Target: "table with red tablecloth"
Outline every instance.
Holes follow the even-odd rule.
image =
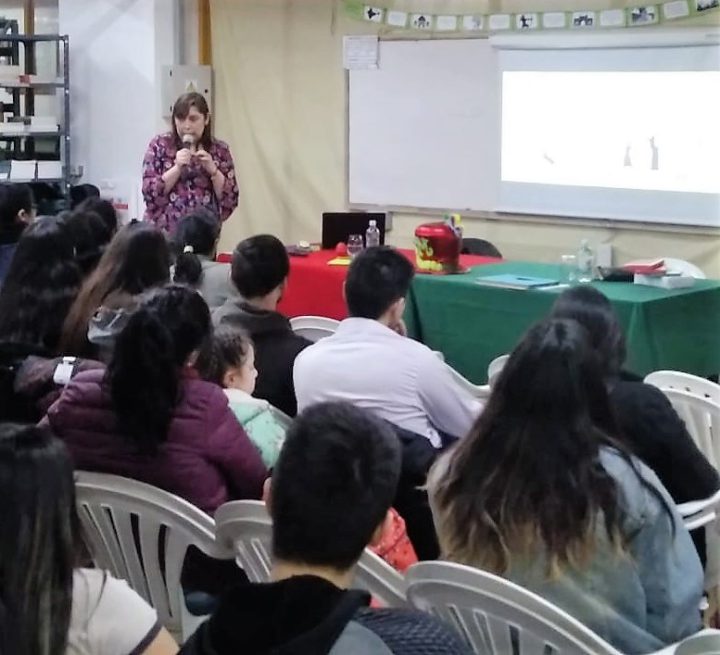
[[[339,320],[348,316],[343,297],[343,284],[347,274],[348,266],[339,266],[329,265],[328,262],[337,257],[335,252],[326,250],[311,253],[306,256],[294,256],[290,258],[291,267],[287,289],[279,306],[279,311],[290,317],[309,315],[330,317]],[[462,255],[460,264],[465,267],[501,261],[495,258],[466,255]],[[401,250],[413,263],[415,258],[414,251]]]

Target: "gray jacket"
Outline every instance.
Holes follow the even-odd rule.
[[[231,266],[227,263],[217,262],[203,256],[198,256],[201,262],[202,268],[202,274],[196,288],[206,301],[211,311],[223,305],[228,298],[235,298],[239,299],[239,293],[231,281],[230,276]]]
[[[671,498],[651,469],[634,458],[635,468],[645,480],[645,485],[626,460],[614,449],[602,449],[599,460],[616,482],[622,517],[621,530],[627,545],[627,552],[617,554],[608,540],[602,519],[598,519],[596,550],[588,567],[583,570],[566,569],[559,578],[548,579],[546,555],[538,551],[533,559],[513,557],[511,569],[504,577],[531,590],[565,610],[624,653],[644,653],[660,649],[702,629],[699,608],[703,588],[703,571],[696,551]],[[428,484],[432,501],[433,489],[444,472],[447,460],[442,459],[431,472]]]

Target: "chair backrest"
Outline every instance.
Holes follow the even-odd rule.
[[[490,394],[490,385],[476,385],[467,379],[452,367],[446,364],[446,366],[451,376],[456,383],[475,397],[479,399],[484,400],[488,398]]]
[[[668,257],[662,257],[665,269],[669,272],[678,273],[682,275],[692,277],[698,279],[705,279],[706,277],[705,273],[697,266],[685,260]]]
[[[77,505],[84,536],[96,566],[107,570],[114,576],[124,580],[157,611],[159,621],[173,633],[181,634],[184,608],[180,581],[183,563],[188,546],[193,545],[209,556],[220,559],[231,559],[233,550],[224,548],[215,542],[215,525],[212,518],[184,499],[142,482],[108,474],[76,472]]]
[[[620,655],[618,651],[570,615],[536,594],[498,576],[474,568],[447,562],[422,562],[411,567],[406,574],[408,603],[416,608],[431,613],[453,626],[473,649],[476,654],[488,655]]]
[[[318,316],[301,316],[290,319],[290,325],[295,333],[311,341],[317,341],[325,337],[330,336],[335,333],[340,321],[326,317]]]
[[[644,382],[650,384],[663,390],[668,389],[673,389],[683,391],[698,396],[707,398],[720,405],[720,385],[712,382],[704,378],[682,372],[669,370],[663,370],[650,373],[645,377]]]
[[[488,385],[492,387],[495,379],[503,369],[509,358],[509,354],[504,354],[493,359],[490,363],[488,367]]]
[[[224,548],[233,548],[237,560],[252,582],[266,582],[270,580],[271,561],[272,521],[263,502],[248,500],[226,502],[217,511],[215,515],[217,540]],[[381,558],[366,549],[357,565],[355,581],[357,586],[366,590],[385,606],[405,606],[405,578]]]
[[[502,256],[500,252],[494,244],[486,240],[478,238],[463,238],[462,245],[462,254],[467,254],[501,258]]]
[[[689,433],[698,447],[716,469],[720,469],[720,405],[706,397],[702,397],[680,390],[667,388],[662,390],[669,400],[677,413],[684,422]]]

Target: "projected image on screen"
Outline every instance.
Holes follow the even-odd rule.
[[[523,72],[503,73],[502,108],[502,181],[513,182],[700,193],[720,193],[720,71],[667,72]]]

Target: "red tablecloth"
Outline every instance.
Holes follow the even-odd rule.
[[[306,315],[324,316],[340,320],[347,316],[342,290],[343,283],[347,274],[348,266],[332,266],[326,263],[338,255],[333,251],[318,251],[304,257],[290,256],[291,268],[287,290],[279,306],[279,311],[290,317]],[[460,262],[464,266],[470,266],[501,261],[495,258],[463,255]],[[403,253],[414,262],[414,251],[404,250]]]

